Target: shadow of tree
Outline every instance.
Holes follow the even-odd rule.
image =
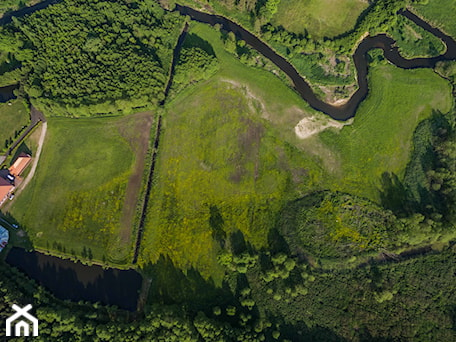
[[[225,244],[226,234],[226,233],[223,228],[224,226],[224,221],[222,216],[217,206],[213,205],[211,205],[209,209],[210,211],[209,224],[212,229],[212,235],[214,240],[218,241],[221,247],[223,248]]]
[[[192,268],[185,272],[175,266],[170,258],[161,256],[156,263],[147,265],[142,269],[146,274],[152,278],[152,284],[149,293],[148,303],[154,303],[158,302],[164,304],[184,304],[194,310],[209,310],[214,306],[219,306],[234,303],[234,298],[229,288],[226,283],[221,287],[216,287],[212,279],[204,279],[196,269]]]
[[[188,33],[183,44],[183,48],[197,47],[203,50],[212,56],[215,56],[215,53],[211,44],[197,35],[193,33]]]
[[[22,142],[18,147],[15,152],[14,156],[12,157],[12,161],[15,161],[18,156],[22,153],[23,153],[27,154],[32,155],[32,152],[30,148],[24,143],[26,142]]]
[[[381,189],[379,190],[381,202],[382,206],[393,211],[396,215],[401,216],[406,216],[410,211],[410,205],[408,201],[408,198],[406,189],[396,174],[388,172],[383,172],[381,179]]]

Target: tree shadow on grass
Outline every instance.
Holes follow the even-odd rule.
[[[228,287],[224,285],[220,288],[215,285],[212,279],[204,279],[196,269],[191,268],[184,273],[181,269],[177,268],[169,257],[160,256],[159,260],[154,264],[149,264],[144,267],[143,271],[152,278],[152,284],[149,293],[148,303],[179,304],[186,304],[190,309],[197,310],[207,310],[214,306],[219,306],[233,302],[233,297]]]
[[[212,235],[214,240],[219,242],[221,249],[225,246],[226,233],[223,228],[224,226],[224,221],[222,216],[217,206],[213,205],[211,205],[209,209],[210,211],[209,224],[212,229]]]
[[[389,209],[399,216],[403,217],[410,213],[410,205],[408,201],[408,198],[406,189],[396,174],[388,172],[383,172],[381,179],[381,188],[379,191],[380,195],[381,203],[384,208]]]
[[[187,48],[196,47],[201,49],[208,53],[210,55],[215,57],[215,53],[211,44],[197,35],[193,33],[188,33],[183,44],[183,48]]]
[[[11,162],[14,162],[21,153],[25,153],[26,154],[32,155],[32,152],[30,148],[23,142],[17,147],[17,148],[15,152],[13,158],[12,156]]]

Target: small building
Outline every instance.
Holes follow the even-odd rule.
[[[21,174],[31,161],[31,157],[30,155],[25,153],[21,153],[17,158],[14,163],[10,166],[9,170],[12,175],[16,177],[21,175]]]
[[[14,185],[6,179],[1,177],[0,178],[0,206],[7,200],[9,195],[11,194],[14,189]]]

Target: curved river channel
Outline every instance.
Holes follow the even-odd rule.
[[[368,68],[367,51],[376,48],[381,48],[384,52],[384,56],[393,64],[401,68],[433,68],[437,62],[456,59],[456,43],[454,39],[433,27],[406,9],[401,14],[408,18],[443,41],[447,48],[445,54],[432,58],[426,58],[406,59],[401,57],[393,39],[383,34],[365,38],[359,45],[354,53],[353,58],[357,73],[358,89],[352,96],[348,102],[340,106],[334,106],[319,99],[315,94],[308,83],[304,80],[293,66],[266,44],[254,35],[229,19],[221,16],[209,14],[184,6],[176,5],[176,10],[196,21],[213,25],[220,24],[226,31],[231,31],[237,36],[274,63],[279,68],[291,79],[297,92],[315,109],[323,112],[338,120],[346,120],[354,116],[359,104],[366,98],[368,91],[368,85],[367,78]]]
[[[364,38],[354,53],[353,58],[357,71],[358,89],[346,104],[339,106],[333,106],[320,100],[314,93],[309,85],[299,74],[295,68],[266,44],[254,35],[230,20],[221,16],[204,13],[185,6],[176,5],[176,10],[194,20],[212,25],[219,24],[226,30],[231,31],[248,44],[269,59],[286,74],[290,77],[297,92],[314,108],[325,113],[338,120],[345,120],[353,116],[362,100],[367,96],[368,90],[367,75],[368,71],[367,52],[372,49],[379,48],[383,50],[385,58],[395,65],[402,68],[433,68],[437,62],[456,59],[456,43],[454,39],[428,24],[412,13],[407,10],[400,13],[443,41],[447,48],[445,54],[432,58],[405,59],[400,56],[394,40],[385,35]],[[141,283],[141,275],[133,270],[123,271],[112,269],[105,270],[98,266],[88,266],[55,257],[47,256],[37,252],[28,252],[14,247],[10,252],[6,260],[10,264],[17,267],[49,289],[58,297],[63,299],[99,301],[105,304],[116,305],[127,310],[135,310]],[[59,2],[59,0],[45,0],[32,7],[27,7],[15,12],[10,12],[0,20],[0,26],[11,22],[13,17],[21,17]],[[14,98],[13,90],[15,86],[0,88],[0,103]]]

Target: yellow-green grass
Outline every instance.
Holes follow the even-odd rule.
[[[36,173],[28,187],[18,196],[11,210],[11,215],[26,229],[34,247],[60,254],[75,255],[102,261],[110,261],[110,250],[117,247],[121,225],[122,208],[130,204],[125,201],[126,187],[134,167],[135,156],[127,138],[120,131],[120,123],[129,124],[126,120],[135,120],[134,116],[130,118],[77,119],[48,119],[48,130]]]
[[[394,172],[401,176],[408,161],[412,134],[418,122],[431,114],[432,109],[449,110],[451,101],[449,84],[430,70],[401,70],[392,66],[378,66],[370,71],[370,95],[360,107],[352,126],[345,127],[340,134],[331,131],[303,140],[296,138],[294,127],[303,117],[320,114],[311,109],[297,94],[271,73],[244,65],[224,50],[218,32],[206,25],[192,22],[190,32],[211,43],[220,64],[219,71],[209,80],[188,88],[173,99],[166,107],[159,151],[139,264],[158,261],[161,255],[168,256],[174,265],[183,270],[195,268],[206,278],[211,277],[219,286],[223,273],[216,260],[221,238],[239,230],[246,242],[257,248],[267,247],[269,229],[273,227],[276,215],[284,203],[314,191],[323,189],[340,190],[376,199],[381,174],[386,171]]]
[[[430,116],[433,110],[438,110],[445,113],[451,109],[451,88],[448,82],[437,75],[431,70],[427,69],[404,70],[390,65],[381,65],[370,69],[369,75],[369,82],[370,92],[366,100],[360,105],[352,125],[344,127],[340,132],[326,131],[320,134],[321,139],[326,143],[329,149],[338,152],[341,163],[342,176],[335,178],[333,188],[378,200],[381,176],[385,172],[395,173],[401,180],[410,157],[412,136],[415,129],[420,121]]]
[[[217,263],[216,255],[220,248],[220,237],[226,235],[228,242],[230,234],[240,231],[246,242],[257,248],[266,247],[268,243],[268,232],[274,224],[275,216],[285,202],[319,187],[323,172],[317,161],[286,141],[294,139],[293,127],[304,114],[304,109],[310,111],[305,103],[273,74],[246,66],[224,51],[218,32],[205,25],[192,23],[191,32],[210,42],[220,62],[220,69],[214,77],[178,95],[166,108],[154,183],[142,246],[140,263],[156,262],[161,255],[168,256],[175,266],[184,269],[194,267],[206,278],[211,277],[219,286],[223,276],[223,270]],[[289,131],[282,134],[275,132],[279,127]]]
[[[30,120],[29,110],[22,99],[16,99],[10,101],[7,103],[0,103],[0,151],[6,151],[7,148],[5,144],[6,140],[10,139],[15,140],[15,132],[21,130],[25,126],[27,126]]]
[[[292,32],[299,33],[303,33],[306,29],[313,38],[331,37],[339,35],[353,28],[359,15],[368,7],[367,1],[357,0],[281,0],[278,9],[272,20],[273,25],[279,25]]]
[[[414,4],[413,8],[418,14],[422,16],[432,24],[433,24],[444,30],[447,34],[451,35],[456,39],[456,1],[452,0],[429,0],[427,4]]]

